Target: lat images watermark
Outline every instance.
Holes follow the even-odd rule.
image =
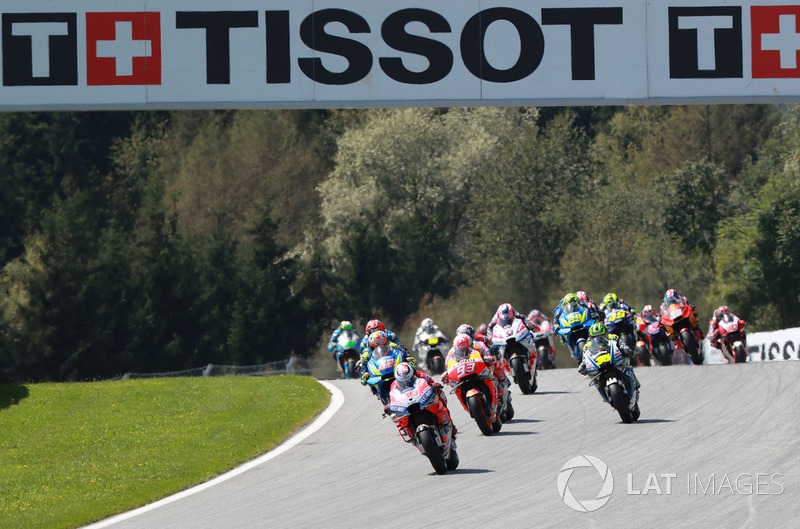
[[[613,476],[607,465],[601,460],[595,457],[587,455],[582,455],[571,459],[562,467],[559,473],[557,483],[559,494],[566,505],[575,510],[581,512],[592,512],[597,510],[604,506],[609,500],[614,488]],[[569,488],[569,482],[576,468],[581,467],[593,467],[597,472],[602,482],[601,487],[595,499],[577,500]]]
[[[670,496],[678,494],[693,496],[721,496],[780,495],[784,493],[783,473],[771,472],[707,473],[688,472],[684,478],[676,473],[628,472],[627,477],[626,496],[638,496],[647,495]],[[568,507],[579,512],[594,512],[608,503],[614,490],[614,481],[612,473],[607,464],[598,458],[588,455],[580,455],[569,460],[560,470],[557,481],[557,486],[560,497]],[[575,474],[576,469],[593,469],[597,472],[581,472]],[[573,488],[569,487],[572,479]]]

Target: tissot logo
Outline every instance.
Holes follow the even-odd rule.
[[[742,16],[740,7],[670,7],[669,12],[669,61],[671,78],[741,78],[743,74],[742,31]]]
[[[75,13],[31,13],[27,14],[2,14],[2,38],[3,82],[5,86],[71,85],[78,85],[77,70],[77,37]]]
[[[87,85],[157,85],[161,83],[161,34],[159,13],[86,13],[87,64]]]

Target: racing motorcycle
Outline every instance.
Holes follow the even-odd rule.
[[[585,307],[577,303],[573,302],[566,307],[559,318],[559,325],[558,334],[563,337],[574,359],[580,361],[583,353],[582,346],[589,337],[589,327],[596,322],[592,313]]]
[[[651,365],[650,359],[651,357],[651,348],[650,337],[647,332],[648,324],[642,317],[641,315],[637,315],[635,320],[636,338],[637,338],[634,353],[635,365]]]
[[[627,359],[621,352],[613,340],[609,340],[604,337],[594,337],[586,345],[583,356],[583,367],[587,376],[593,377],[589,384],[598,389],[603,399],[616,409],[623,423],[630,423],[639,419],[640,411],[638,404],[639,393],[632,375],[632,370]]]
[[[424,377],[417,377],[414,386],[404,390],[396,385],[390,390],[388,410],[404,441],[413,444],[422,454],[428,458],[435,471],[439,474],[443,474],[458,467],[459,459],[456,449],[456,443],[453,437],[453,427],[444,398],[440,398],[436,389],[430,385]]]
[[[632,314],[626,310],[620,309],[610,309],[605,314],[605,319],[604,323],[608,331],[609,335],[615,335],[619,337],[619,340],[632,350],[635,348],[635,337],[634,318]],[[649,365],[649,354],[648,357],[648,363],[645,365]]]
[[[648,324],[646,331],[649,338],[652,354],[662,366],[673,365],[673,353],[674,351],[672,342],[658,320]]]
[[[534,336],[520,318],[514,318],[510,320],[501,319],[492,329],[492,344],[501,354],[504,359],[509,363],[513,379],[519,386],[522,393],[527,394],[535,392],[538,387],[537,376],[538,353],[535,345]]]
[[[661,323],[670,339],[674,342],[675,346],[681,349],[691,358],[693,363],[698,365],[703,363],[703,355],[700,345],[702,340],[695,309],[687,303],[680,302],[661,307]]]
[[[337,363],[341,359],[340,365],[342,365],[344,378],[357,378],[360,376],[356,369],[359,362],[360,356],[358,349],[359,341],[358,335],[352,330],[346,330],[339,335],[335,347],[335,353],[337,357]]]
[[[730,313],[724,313],[718,322],[720,350],[731,361],[737,363],[743,363],[747,361],[747,351],[745,327],[746,323],[734,314]]]
[[[544,320],[541,324],[535,326],[538,328],[533,332],[534,347],[537,352],[539,360],[539,367],[542,369],[555,369],[555,350],[551,355],[552,337],[552,326],[548,320]]]
[[[460,403],[475,421],[484,435],[490,435],[494,432],[499,432],[502,426],[501,414],[505,416],[507,421],[513,417],[514,411],[508,398],[508,391],[503,391],[501,396],[492,368],[485,363],[483,359],[470,357],[461,360],[451,366],[447,371],[447,377],[448,383],[451,387],[451,393],[455,392]]]
[[[423,332],[420,338],[418,349],[420,359],[424,359],[425,364],[428,370],[432,374],[440,374],[444,372],[445,366],[445,361],[444,352],[447,348],[447,344],[445,340],[440,337],[434,336],[427,333]]]
[[[367,369],[369,376],[367,383],[370,387],[373,393],[378,396],[384,405],[389,404],[389,394],[392,383],[395,378],[394,369],[396,365],[404,360],[404,352],[386,345],[381,345],[374,348],[367,364]]]

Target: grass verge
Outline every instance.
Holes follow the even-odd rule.
[[[0,523],[3,527],[50,528],[76,527],[131,509],[205,481],[267,451],[327,407],[329,392],[312,378],[294,376],[259,377],[176,378],[84,383],[0,385]]]

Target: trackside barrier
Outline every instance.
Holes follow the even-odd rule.
[[[748,362],[788,361],[793,360],[800,360],[800,327],[775,331],[751,333],[747,333],[748,355]],[[704,339],[704,347],[707,364],[725,363],[725,359],[719,350],[710,346]]]
[[[151,373],[142,373],[128,372],[121,376],[112,378],[111,380],[122,380],[144,378],[179,377],[220,376],[262,376],[286,374],[311,375],[310,363],[307,359],[292,357],[287,360],[278,361],[259,365],[241,366],[208,364],[207,366],[178,371]]]

